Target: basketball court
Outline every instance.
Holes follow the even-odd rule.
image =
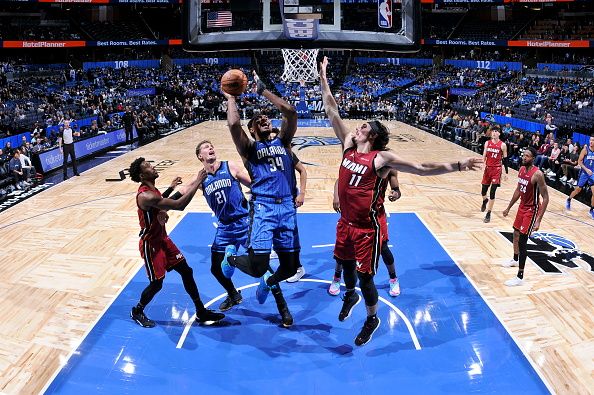
[[[515,186],[515,170],[501,188],[491,224],[484,225],[479,208],[481,171],[432,177],[400,176],[403,198],[387,205],[391,242],[403,293],[397,298],[388,297],[386,268],[379,269],[381,327],[370,343],[357,349],[352,340],[365,315],[361,304],[347,322],[337,321],[341,300],[326,293],[333,269],[332,248],[337,215],[331,212],[332,191],[341,151],[330,127],[299,127],[294,148],[310,174],[305,204],[299,211],[306,277],[298,283],[282,285],[296,323],[289,331],[280,327],[273,303],[259,305],[254,298],[254,280],[240,274],[234,278],[237,287],[243,287],[244,303],[229,311],[224,324],[216,328],[189,325],[194,311],[176,273],[169,273],[162,291],[146,311],[157,323],[156,329],[142,329],[129,318],[129,310],[148,281],[137,248],[138,225],[134,198],[137,185],[128,179],[110,182],[139,155],[154,161],[161,172],[157,185],[164,189],[177,174],[188,180],[201,166],[194,156],[193,142],[211,138],[221,159],[238,159],[224,121],[205,123],[167,137],[84,172],[82,177],[57,185],[0,214],[0,224],[7,244],[2,252],[5,321],[0,324],[3,373],[0,390],[6,393],[37,393],[45,389],[50,393],[147,393],[175,387],[188,392],[198,387],[206,393],[254,393],[264,385],[274,391],[321,393],[335,388],[356,393],[389,393],[395,381],[408,393],[423,388],[423,392],[534,393],[588,393],[592,387],[592,305],[591,296],[592,269],[584,260],[576,259],[574,268],[550,261],[559,273],[548,273],[530,260],[526,269],[527,286],[507,289],[502,283],[516,272],[498,265],[511,255],[511,244],[501,233],[511,230],[511,220],[500,215]],[[224,292],[209,272],[209,253],[214,227],[204,199],[198,194],[183,213],[172,212],[168,227],[193,268],[202,296],[216,308]],[[590,254],[594,224],[588,220],[586,206],[579,204],[569,213],[563,209],[564,195],[552,189],[550,207],[542,222],[542,231],[573,242],[577,250]],[[402,123],[389,122],[393,137],[389,146],[410,160],[453,160],[473,153]],[[353,128],[358,121],[346,121]]]

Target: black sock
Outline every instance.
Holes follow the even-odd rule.
[[[345,293],[345,297],[349,297],[352,296],[355,292],[355,290],[353,289],[347,289]]]
[[[377,320],[377,312],[376,314],[370,315],[367,316],[367,320],[369,321],[373,321]]]
[[[334,277],[340,279],[342,276],[342,271],[335,271],[335,273]]]
[[[145,306],[143,306],[140,302],[136,305],[136,309],[141,310],[139,311],[143,311],[143,310]]]
[[[389,272],[389,275],[390,279],[397,279],[396,273],[394,272]]]
[[[490,217],[491,213],[491,211],[487,211],[486,216]]]
[[[513,254],[513,260],[517,262],[519,258],[519,254]]]
[[[568,200],[566,201],[570,201],[573,199],[570,197],[566,199]]]
[[[516,276],[520,279],[523,279],[524,271],[523,269],[522,269],[518,271],[518,275]]]

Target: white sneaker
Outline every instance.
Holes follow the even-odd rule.
[[[573,186],[577,186],[578,182],[576,179],[572,184]]]
[[[571,184],[573,184],[574,180],[572,177],[571,179],[569,179],[568,183]]]
[[[509,259],[509,260],[502,263],[501,264],[502,267],[507,267],[505,268],[513,267],[517,267],[519,263],[517,263],[519,262],[512,259]]]
[[[295,275],[291,277],[286,280],[287,282],[292,283],[297,282],[304,276],[305,272],[304,268],[302,266],[298,268]]]
[[[519,286],[524,285],[524,280],[517,277],[513,277],[515,278],[505,281],[505,283],[504,284],[509,287]]]
[[[333,296],[335,296],[339,294],[340,292],[341,283],[340,282],[340,278],[334,277],[332,282],[328,290],[328,293]]]
[[[566,182],[567,180],[567,176],[563,176],[560,180],[562,182]]]
[[[390,279],[389,282],[389,294],[391,297],[395,297],[400,295],[400,288],[398,279]]]

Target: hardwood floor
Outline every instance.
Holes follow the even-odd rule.
[[[202,167],[194,155],[195,145],[205,138],[214,143],[219,159],[239,160],[224,121],[203,123],[121,156],[46,190],[0,214],[1,248],[0,311],[4,312],[0,325],[0,393],[38,393],[62,366],[103,312],[142,264],[137,250],[138,226],[134,197],[137,185],[128,178],[119,182],[105,180],[116,178],[138,155],[153,160],[160,170],[159,187],[165,188],[176,175],[188,179]],[[594,274],[582,260],[576,269],[561,268],[561,274],[545,274],[532,262],[527,263],[525,287],[507,288],[502,283],[515,275],[516,268],[505,269],[497,265],[512,256],[512,246],[499,232],[510,231],[517,206],[506,219],[501,214],[515,189],[517,173],[511,169],[509,178],[498,191],[491,223],[483,224],[479,195],[482,172],[466,172],[428,177],[400,174],[402,197],[398,202],[385,204],[389,212],[416,212],[459,265],[510,332],[544,379],[560,394],[585,394],[594,392]],[[294,150],[308,169],[309,181],[303,212],[327,212],[332,210],[332,191],[340,160],[340,145],[325,144]],[[388,121],[393,137],[389,146],[403,157],[415,161],[451,161],[477,154],[404,124]],[[551,188],[549,208],[542,222],[541,230],[563,236],[575,242],[580,249],[594,256],[594,223],[583,204],[575,202],[571,213],[563,209],[565,196]],[[330,128],[300,128],[296,136],[334,137]],[[196,197],[186,211],[208,211],[204,198]],[[170,213],[169,229],[180,220],[182,213]],[[358,121],[346,121],[353,128]]]

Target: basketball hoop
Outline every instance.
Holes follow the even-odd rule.
[[[308,82],[313,82],[318,79],[317,56],[320,49],[282,49],[284,61],[284,71],[281,79],[286,82],[298,82],[301,84]]]

